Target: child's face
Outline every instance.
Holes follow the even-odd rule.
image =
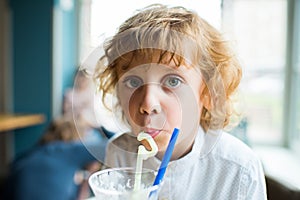
[[[158,158],[164,154],[174,128],[180,128],[179,135],[172,159],[178,158],[184,155],[190,151],[192,145],[199,126],[202,104],[200,101],[200,95],[202,88],[202,81],[200,73],[194,68],[189,68],[183,65],[177,68],[173,62],[166,65],[143,61],[133,60],[130,66],[125,73],[121,76],[117,86],[119,99],[126,118],[132,128],[133,134],[137,135],[142,131],[146,132],[152,136],[157,144],[159,149]],[[141,142],[149,149],[148,144],[144,141]]]

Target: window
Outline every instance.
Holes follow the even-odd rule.
[[[247,132],[250,143],[277,144],[281,144],[283,140],[283,121],[284,116],[283,112],[284,98],[285,69],[287,16],[287,0],[224,0],[224,15],[223,23],[224,29],[232,39],[236,40],[236,46],[243,68],[243,77],[241,87],[244,108],[243,112],[247,121]]]
[[[184,0],[186,1],[174,0],[171,1],[167,0],[162,0],[158,1],[152,0],[130,0],[126,1],[112,0],[105,2],[98,0],[89,0],[87,1],[81,1],[80,12],[81,12],[80,16],[81,26],[80,30],[81,48],[80,56],[82,61],[97,47],[103,42],[103,39],[113,35],[120,24],[134,13],[138,9],[145,7],[149,5],[159,3],[167,5],[182,6],[192,9],[198,12],[200,16],[204,18],[213,25],[219,29],[221,22],[221,0],[212,0],[208,1],[204,0],[200,0],[196,1],[192,0]]]

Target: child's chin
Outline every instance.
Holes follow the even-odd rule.
[[[168,143],[162,142],[164,143],[157,142],[156,143],[158,147],[158,152],[160,153],[164,153],[166,151]]]
[[[169,133],[165,132],[161,132],[161,133],[154,138],[154,139],[158,146],[161,146],[162,148],[164,147],[166,148],[168,144],[171,137],[171,135]]]

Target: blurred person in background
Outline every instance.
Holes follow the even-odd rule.
[[[37,145],[27,152],[16,159],[12,164],[7,182],[5,185],[5,199],[10,200],[67,200],[84,199],[89,197],[89,189],[87,186],[86,180],[89,174],[100,169],[101,165],[99,161],[103,161],[107,140],[108,139],[99,134],[98,139],[91,140],[85,138],[88,132],[88,128],[85,122],[78,120],[75,125],[74,121],[67,117],[62,117],[52,121],[46,131],[42,136]]]
[[[93,138],[93,134],[101,134],[105,137],[109,138],[115,134],[116,127],[112,127],[111,122],[111,117],[106,109],[101,108],[101,97],[97,91],[96,86],[91,76],[86,70],[82,69],[77,71],[74,78],[74,86],[71,88],[69,88],[65,91],[63,99],[63,115],[72,118],[76,120],[84,121],[91,129],[89,129],[89,134],[90,138]]]

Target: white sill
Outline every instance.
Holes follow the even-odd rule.
[[[270,147],[254,146],[253,148],[256,153],[260,156],[264,169],[266,175],[270,177],[289,188],[293,190],[300,190],[300,156],[294,152],[285,148],[281,147]]]

